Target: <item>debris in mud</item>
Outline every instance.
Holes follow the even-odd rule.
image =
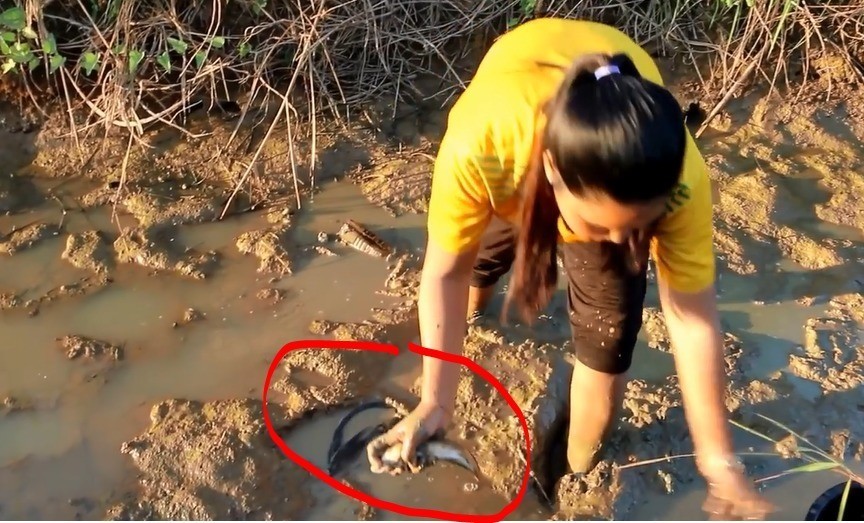
[[[384,258],[392,252],[392,248],[377,235],[361,224],[353,220],[347,220],[338,231],[337,237],[340,242],[359,251],[372,256]]]
[[[237,247],[241,254],[247,255],[251,254],[259,258],[260,263],[258,273],[274,273],[280,275],[292,275],[291,259],[287,249],[289,238],[290,228],[284,225],[271,228],[247,232],[239,236],[236,243]]]
[[[118,260],[122,263],[136,263],[142,266],[160,271],[175,271],[181,275],[198,279],[204,279],[209,275],[218,263],[218,254],[214,251],[199,253],[189,251],[181,253],[179,248],[173,246],[173,230],[168,228],[158,228],[153,227],[145,229],[136,229],[128,230],[114,241],[114,248]]]
[[[36,206],[44,201],[44,197],[34,183],[30,177],[17,176],[13,174],[9,174],[4,176],[0,176],[0,213],[7,214],[11,214],[19,212],[29,207]]]
[[[123,356],[123,349],[110,343],[82,336],[74,335],[68,335],[56,339],[60,346],[66,353],[67,358],[71,360],[81,357],[92,359],[100,359],[104,357],[109,357],[115,361],[121,360]]]
[[[312,247],[317,253],[321,255],[331,257],[335,257],[339,255],[328,248],[320,245],[316,245]]]
[[[206,316],[204,313],[193,308],[189,308],[184,311],[183,317],[178,321],[177,321],[172,324],[173,327],[185,326],[191,323],[203,320]]]
[[[151,426],[145,433],[123,444],[120,451],[129,456],[141,472],[141,494],[130,493],[107,511],[106,518],[110,520],[142,519],[183,520],[291,520],[308,505],[309,494],[306,482],[310,475],[292,461],[285,458],[271,440],[265,427],[262,402],[252,400],[233,400],[208,403],[179,400],[169,400],[153,406],[151,413]],[[277,426],[285,425],[286,419],[279,409],[270,404],[269,409]]]
[[[284,299],[287,293],[284,289],[274,288],[265,288],[260,290],[256,294],[256,298],[262,301],[268,302],[272,304],[276,304]]]
[[[10,293],[0,293],[0,310],[6,310],[13,309],[21,305],[22,301],[17,295]]]
[[[98,231],[87,231],[82,233],[73,233],[68,236],[65,249],[61,257],[77,268],[98,273],[107,273],[113,264],[113,257],[109,247],[102,233]]]
[[[59,228],[55,226],[42,223],[34,223],[15,230],[6,235],[0,242],[0,253],[11,255],[31,247],[45,239],[59,234]]]

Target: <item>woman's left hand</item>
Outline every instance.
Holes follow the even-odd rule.
[[[708,496],[702,508],[712,520],[764,520],[768,514],[774,511],[776,507],[770,502],[758,493],[753,483],[746,475],[742,467],[726,466],[713,471],[702,472],[708,483]]]

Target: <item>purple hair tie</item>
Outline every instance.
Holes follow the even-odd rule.
[[[594,73],[595,79],[599,80],[601,78],[612,74],[616,74],[620,73],[619,67],[615,65],[605,65],[596,69]]]

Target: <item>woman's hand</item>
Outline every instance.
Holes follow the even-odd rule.
[[[746,475],[741,464],[734,459],[734,464],[729,463],[716,466],[703,466],[702,473],[708,483],[708,494],[702,508],[709,516],[710,520],[764,520],[768,514],[775,510],[775,506],[759,494],[752,483]]]
[[[404,463],[410,465],[414,463],[415,450],[417,446],[437,433],[446,429],[450,422],[452,416],[442,407],[433,403],[422,402],[407,416],[394,426],[391,430],[369,443],[367,447],[367,455],[372,473],[383,473],[398,474],[402,469],[384,463],[382,456],[387,449],[397,444],[401,444],[401,458]]]

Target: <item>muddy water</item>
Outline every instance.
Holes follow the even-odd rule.
[[[261,383],[272,356],[287,341],[309,337],[309,321],[319,318],[338,321],[359,321],[367,317],[371,307],[391,307],[393,300],[376,294],[387,274],[386,262],[345,249],[337,259],[311,255],[294,277],[270,283],[270,277],[256,272],[257,260],[241,256],[233,245],[238,233],[261,226],[262,216],[250,215],[224,222],[184,227],[178,241],[220,250],[223,256],[220,269],[206,281],[192,281],[169,274],[154,276],[136,266],[119,266],[112,275],[114,283],[89,296],[65,298],[40,308],[39,314],[29,318],[24,311],[9,311],[0,316],[0,381],[3,393],[32,404],[34,409],[8,415],[0,424],[0,515],[10,518],[70,517],[78,508],[70,507],[67,500],[82,497],[98,499],[128,477],[127,459],[118,453],[121,443],[146,429],[149,409],[154,402],[173,397],[206,400],[260,395]],[[355,187],[344,183],[318,194],[310,211],[298,217],[296,242],[310,245],[319,231],[335,233],[347,215],[366,224],[387,240],[409,245],[421,238],[422,220],[410,217],[395,220],[366,203]],[[35,297],[51,288],[77,281],[85,274],[60,259],[64,240],[57,238],[0,261],[0,284],[6,292]],[[54,338],[73,333],[123,345],[126,358],[108,371],[95,364],[65,359]],[[69,230],[93,228],[91,223],[110,224],[108,210],[94,217],[70,212],[66,219]],[[287,298],[273,306],[255,297],[260,288],[283,288]],[[189,307],[201,312],[204,320],[173,328]],[[15,217],[16,224],[53,213],[50,209]],[[4,218],[3,229],[12,228],[12,220]],[[83,474],[91,479],[89,484],[76,480]]]

